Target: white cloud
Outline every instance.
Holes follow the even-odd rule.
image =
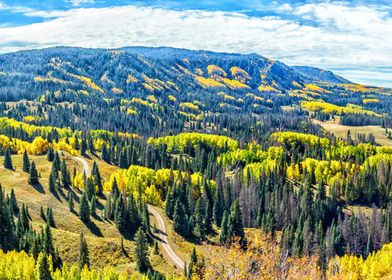
[[[87,4],[95,4],[95,0],[70,0],[71,5],[76,7]]]
[[[24,14],[28,16],[30,15],[28,14],[35,12],[40,12],[28,7],[22,6],[12,6],[8,5],[5,3],[0,1],[0,10],[5,10],[9,11],[13,13],[19,13]]]
[[[47,12],[39,11],[30,11],[29,15],[38,15],[51,19],[44,22],[18,27],[0,28],[0,52],[14,51],[28,47],[45,47],[62,45],[88,47],[114,48],[132,45],[155,46],[168,46],[195,49],[206,49],[215,51],[238,52],[248,53],[253,52],[291,64],[297,64],[336,68],[351,66],[388,66],[392,64],[392,20],[386,11],[372,7],[351,7],[340,3],[341,4],[307,4],[299,7],[283,6],[281,17],[252,17],[237,13],[216,12],[191,10],[177,11],[155,8],[128,6],[104,8],[81,8],[64,11]],[[302,18],[311,19],[312,25],[300,23]],[[290,14],[290,19],[285,19],[286,14]],[[292,20],[294,14],[298,19]]]
[[[292,12],[294,9],[290,4],[286,3],[282,5],[277,8],[277,11],[282,12]]]

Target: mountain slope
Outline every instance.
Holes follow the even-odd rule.
[[[331,73],[321,76],[318,71],[295,67],[290,67],[278,61],[273,61],[256,54],[243,55],[239,54],[218,53],[206,51],[196,51],[168,48],[157,48],[129,47],[117,50],[69,48],[62,47],[39,50],[27,51],[0,55],[0,100],[19,99],[14,95],[25,98],[32,99],[48,90],[53,91],[76,90],[83,89],[90,92],[104,93],[108,95],[112,94],[142,92],[152,93],[167,92],[178,92],[184,89],[197,91],[206,90],[232,91],[277,92],[300,89],[309,81],[309,77],[322,77],[317,80],[336,82],[340,79]]]
[[[305,81],[309,83],[314,82],[322,82],[334,84],[339,84],[343,83],[346,84],[353,83],[348,80],[340,76],[336,75],[331,71],[328,71],[321,69],[313,67],[303,66],[292,66],[291,68],[297,73],[301,74],[304,78]]]
[[[285,118],[286,125],[292,128],[300,124],[295,118],[303,114],[283,112],[283,107],[303,105],[303,101],[320,100],[324,101],[323,108],[336,104],[340,110],[354,110],[345,108],[354,105],[375,113],[392,115],[390,100],[386,97],[392,93],[387,89],[351,84],[346,84],[348,81],[327,71],[305,67],[291,67],[256,54],[235,54],[167,48],[130,47],[114,50],[59,47],[49,49],[26,51],[0,55],[0,101],[11,102],[18,102],[24,99],[38,102],[50,110],[43,112],[36,110],[31,102],[23,109],[10,110],[6,114],[21,121],[26,117],[35,119],[35,123],[42,125],[74,127],[83,130],[104,128],[111,131],[129,131],[149,136],[157,132],[169,133],[167,127],[171,128],[171,133],[178,133],[213,115],[223,118],[237,118],[237,114],[243,114],[243,121],[248,123],[250,114],[255,117],[255,122],[272,125],[278,127],[282,126],[281,120],[272,122],[271,113],[274,119]],[[224,121],[219,129],[235,131],[240,123]],[[357,124],[381,124],[381,117],[377,119],[355,122]],[[319,101],[316,106],[313,111],[320,111]],[[206,126],[208,132],[218,128]],[[345,122],[354,123],[346,118]],[[60,110],[61,114],[54,112]]]

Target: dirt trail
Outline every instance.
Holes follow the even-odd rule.
[[[91,175],[91,171],[88,163],[85,159],[81,157],[76,157],[75,155],[74,159],[78,161],[82,164],[83,168],[83,170],[86,174],[86,176],[90,176]]]
[[[154,216],[157,222],[156,226],[159,232],[155,234],[160,238],[160,242],[164,251],[165,251],[167,256],[169,257],[171,261],[178,269],[183,270],[185,265],[184,261],[175,253],[168,240],[167,236],[167,232],[165,224],[163,218],[159,212],[153,206],[149,205],[148,204],[148,209],[150,213]]]

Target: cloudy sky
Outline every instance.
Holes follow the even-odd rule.
[[[0,53],[27,49],[57,46],[73,46],[99,48],[117,48],[127,46],[164,46],[230,52],[257,53],[273,59],[277,59],[289,65],[309,65],[332,70],[355,82],[392,87],[392,7],[391,0],[362,0],[340,1],[323,0],[316,1],[296,0],[174,0],[170,1],[154,0],[127,1],[93,0],[0,0]]]

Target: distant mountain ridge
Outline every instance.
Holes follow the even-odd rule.
[[[346,83],[353,83],[348,80],[342,77],[335,74],[331,71],[321,69],[313,67],[305,66],[292,66],[295,72],[299,73],[304,76],[306,81],[309,82],[323,82],[335,84]]]
[[[214,56],[218,54],[227,59],[234,59],[242,57],[246,57],[258,59],[269,60],[265,57],[254,53],[248,54],[217,52],[201,50],[193,50],[165,47],[125,47],[121,49],[134,54],[139,54],[158,59],[178,59],[189,58],[200,59],[200,55],[204,56],[204,59]],[[343,83],[352,83],[352,82],[340,76],[335,74],[331,71],[309,66],[288,66],[296,72],[302,75],[305,80],[310,83],[313,82],[323,82],[336,84]]]
[[[283,63],[269,59],[257,54],[222,53],[207,51],[200,51],[162,47],[157,48],[141,47],[128,47],[117,49],[91,49],[64,47],[56,47],[47,49],[24,51],[0,55],[0,100],[13,98],[13,94],[26,98],[33,98],[47,91],[82,90],[108,94],[114,94],[138,92],[158,93],[163,92],[200,91],[206,90],[213,91],[258,92],[283,93],[287,91],[301,89],[310,83],[349,83],[349,81],[328,71],[309,67],[291,67]]]

